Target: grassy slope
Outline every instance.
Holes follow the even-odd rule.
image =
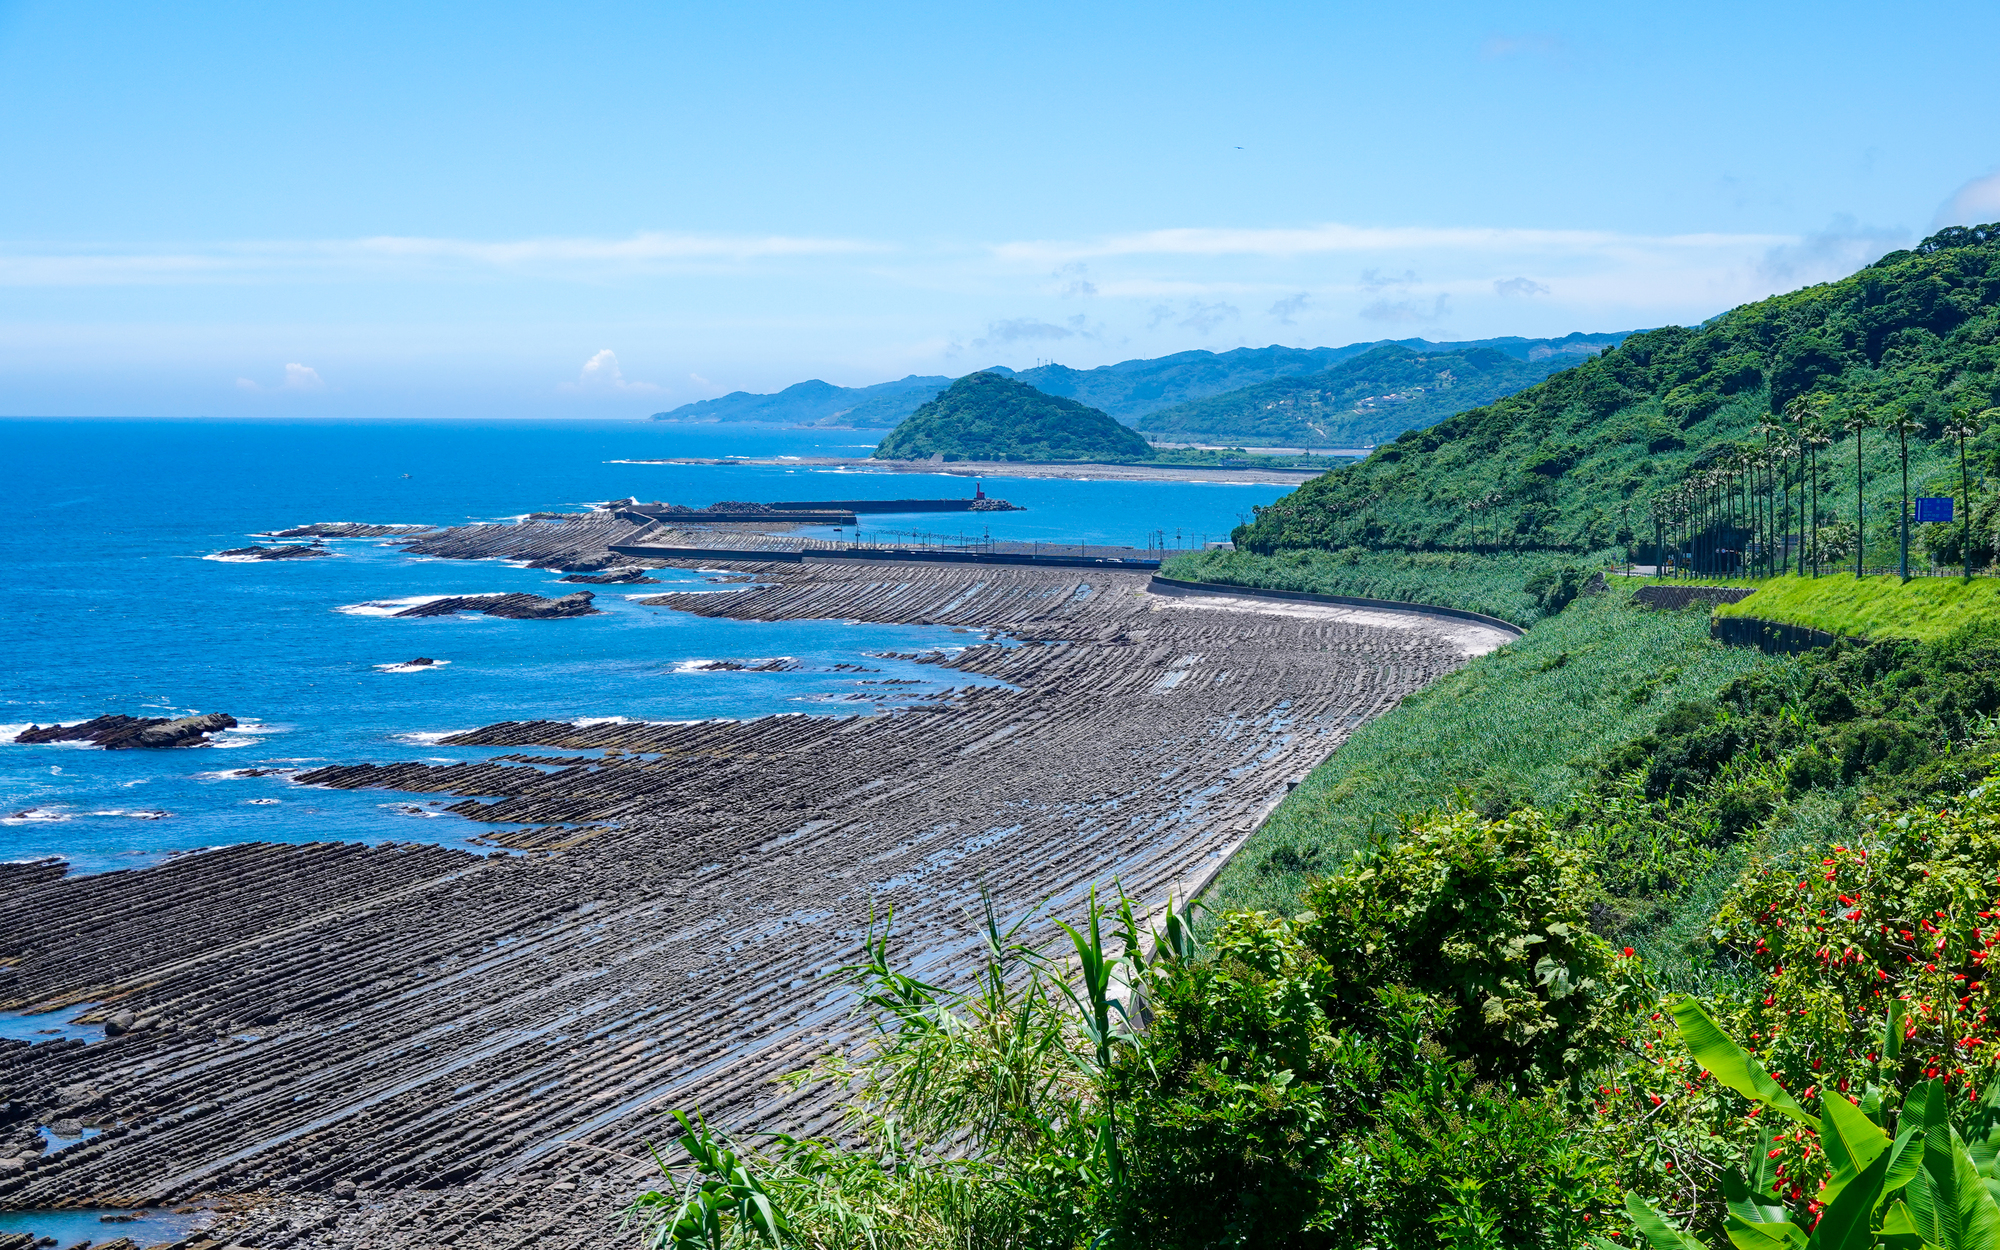
[[[1258,908],[1290,914],[1307,873],[1330,873],[1376,829],[1393,831],[1399,816],[1446,804],[1460,790],[1475,804],[1515,798],[1554,805],[1582,786],[1600,753],[1647,730],[1674,701],[1710,696],[1733,677],[1761,665],[1787,664],[1752,650],[1725,648],[1708,640],[1706,617],[1700,613],[1655,613],[1629,606],[1629,589],[1614,583],[1609,593],[1579,600],[1511,645],[1476,660],[1359,730],[1293,792],[1222,873],[1205,899],[1211,908]]]
[[[1762,440],[1758,427],[1796,394],[1822,393],[1835,420],[1851,410],[1907,407],[1924,425],[1910,441],[1912,486],[1917,493],[1947,493],[1956,482],[1956,449],[1938,436],[1955,407],[1979,411],[2000,401],[2000,226],[1937,235],[1918,251],[1895,253],[1852,277],[1740,307],[1699,328],[1670,327],[1631,337],[1616,350],[1515,395],[1402,436],[1353,468],[1328,473],[1260,511],[1257,523],[1237,532],[1238,546],[1261,552],[1306,548],[1463,549],[1476,545],[1585,551],[1652,538],[1649,501],[1715,457]],[[1871,546],[1886,539],[1898,489],[1894,440],[1877,431],[1865,435]],[[1833,486],[1823,505],[1834,518],[1852,512],[1853,438],[1837,428],[1823,463]]]
[[[1756,593],[1739,603],[1718,609],[1718,615],[1750,617],[1805,626],[1833,633],[1875,638],[1896,636],[1926,639],[1939,637],[1974,620],[2000,618],[2000,579],[1985,577],[1964,581],[1956,578],[1920,577],[1905,583],[1894,577],[1855,578],[1850,574],[1815,578],[1791,576],[1754,582]]]

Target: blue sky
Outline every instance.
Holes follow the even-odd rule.
[[[1753,298],[1840,275],[1945,223],[2000,220],[2000,147],[1982,55],[2000,43],[2000,7],[1859,5],[798,4],[61,4],[0,2],[0,414],[636,416],[735,389],[770,390],[813,375],[844,384],[1054,359],[1079,367],[1194,348],[1548,334],[1694,321]]]

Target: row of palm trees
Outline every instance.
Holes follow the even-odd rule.
[[[1901,406],[1878,417],[1865,406],[1849,410],[1835,423],[1829,420],[1830,398],[1818,394],[1795,397],[1785,405],[1782,418],[1758,426],[1762,444],[1720,457],[1652,500],[1657,551],[1674,550],[1676,574],[1773,576],[1794,571],[1819,577],[1828,544],[1822,541],[1822,525],[1827,519],[1822,500],[1831,486],[1832,464],[1822,454],[1835,443],[1833,429],[1842,427],[1853,436],[1855,449],[1854,552],[1856,577],[1865,571],[1865,485],[1864,434],[1873,428],[1898,437],[1902,483],[1899,528],[1899,573],[1909,577],[1910,503],[1907,440],[1924,426],[1912,410]],[[1971,492],[1965,445],[2000,408],[1989,408],[1975,417],[1960,408],[1940,431],[1959,443],[1966,575],[1970,577]]]

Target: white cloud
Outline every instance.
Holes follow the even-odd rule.
[[[1089,241],[1021,241],[997,245],[991,250],[998,259],[1042,266],[1092,258],[1147,255],[1210,256],[1251,255],[1281,258],[1322,253],[1430,250],[1486,252],[1557,251],[1572,254],[1680,253],[1736,248],[1777,246],[1794,241],[1792,236],[1706,233],[1662,236],[1638,236],[1602,231],[1546,230],[1481,227],[1362,227],[1328,223],[1298,228],[1180,228],[1156,230]]]
[[[1758,272],[1776,284],[1795,285],[1843,277],[1909,241],[1907,232],[1899,228],[1862,227],[1851,215],[1837,215],[1825,229],[1768,249],[1758,266]]]
[[[326,390],[326,383],[314,368],[300,363],[288,363],[283,366],[282,380],[274,386],[268,388],[249,378],[239,376],[236,380],[237,389],[252,392],[314,392]]]
[[[1306,292],[1300,292],[1274,302],[1267,311],[1268,315],[1278,320],[1281,324],[1290,325],[1296,324],[1296,317],[1311,304],[1311,295]]]
[[[312,278],[349,280],[460,271],[528,271],[591,279],[607,272],[643,272],[788,259],[858,255],[891,251],[887,245],[859,240],[775,236],[749,237],[642,232],[624,239],[554,238],[488,242],[444,238],[381,236],[361,239],[224,242],[197,248],[155,252],[109,248],[85,251],[0,243],[0,286],[72,286],[234,283]]]
[[[1940,208],[1932,224],[1934,229],[1951,225],[1974,226],[2000,221],[2000,170],[1972,180],[1958,189]]]
[[[581,367],[577,382],[563,384],[562,390],[591,393],[634,393],[657,392],[661,387],[648,382],[628,381],[624,377],[614,350],[608,348],[600,350],[587,359]]]
[[[1358,315],[1369,320],[1392,323],[1413,322],[1429,323],[1438,321],[1451,313],[1449,294],[1439,293],[1428,308],[1417,300],[1407,299],[1392,302],[1385,298],[1377,300],[1361,309]]]
[[[1546,295],[1551,293],[1549,286],[1524,277],[1517,277],[1503,280],[1497,279],[1492,283],[1496,294],[1504,297]]]
[[[298,363],[287,363],[284,367],[283,389],[292,390],[323,390],[326,384],[314,368]]]

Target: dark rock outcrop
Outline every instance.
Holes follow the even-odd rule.
[[[372,523],[317,523],[276,531],[267,536],[282,539],[309,538],[354,538],[425,533],[435,530],[434,526],[415,524],[373,524]]]
[[[39,744],[59,742],[89,742],[108,750],[194,746],[206,743],[210,735],[239,724],[234,717],[225,713],[210,713],[182,718],[149,718],[109,715],[72,725],[30,726],[14,738],[16,744]]]
[[[625,584],[658,584],[660,580],[645,575],[645,570],[634,569],[623,572],[593,575],[583,574],[569,574],[558,580],[565,583],[602,585]]]
[[[222,557],[267,561],[329,557],[335,554],[323,547],[301,544],[270,547],[254,545],[224,551],[216,554]]]
[[[450,597],[416,605],[394,614],[398,618],[442,616],[467,611],[511,619],[561,619],[601,613],[592,605],[593,592],[581,591],[555,599],[523,593]]]

